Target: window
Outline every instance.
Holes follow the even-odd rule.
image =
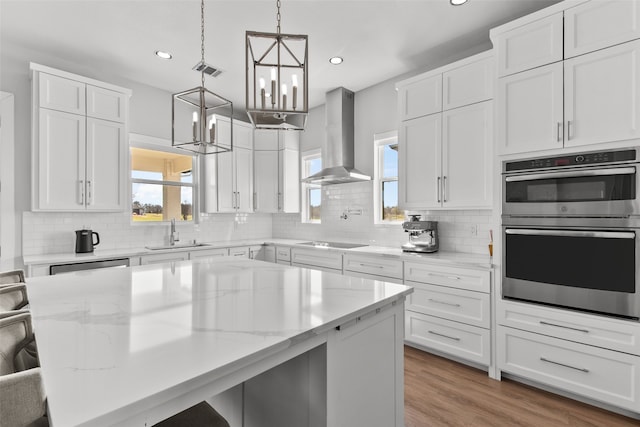
[[[302,222],[313,223],[321,223],[321,186],[317,184],[302,183],[301,187],[302,195]],[[320,150],[314,150],[303,153],[301,157],[302,161],[301,169],[303,177],[307,177],[316,173],[322,169],[322,162]]]
[[[146,144],[132,144],[131,150],[132,222],[148,222],[169,221],[174,218],[178,221],[194,221],[194,198],[195,192],[194,171],[194,157],[179,150]]]
[[[393,131],[374,135],[374,144],[375,150],[374,154],[375,168],[374,178],[375,182],[374,203],[375,217],[375,223],[381,224],[388,223],[397,223],[403,221],[405,216],[404,211],[399,209],[398,202],[398,171],[397,132]]]

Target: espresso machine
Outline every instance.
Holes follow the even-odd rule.
[[[402,226],[405,232],[409,233],[409,240],[406,244],[402,245],[402,251],[409,252],[432,253],[438,251],[439,247],[437,225],[437,221],[420,221],[420,215],[410,215],[410,220],[403,222]]]

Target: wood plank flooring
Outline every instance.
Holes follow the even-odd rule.
[[[465,426],[472,427],[553,427],[558,426],[587,427],[619,427],[640,426],[640,420],[636,420],[506,379],[499,381],[490,379],[486,372],[427,353],[405,345],[405,427],[416,427]]]

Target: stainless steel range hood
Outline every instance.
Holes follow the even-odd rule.
[[[325,115],[326,125],[326,136],[321,149],[322,162],[325,167],[318,173],[302,179],[302,182],[326,185],[365,181],[372,179],[354,168],[354,93],[341,87],[326,93]]]

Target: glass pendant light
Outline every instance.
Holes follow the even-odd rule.
[[[233,103],[205,88],[205,70],[210,69],[205,62],[204,57],[205,48],[204,43],[204,0],[201,0],[201,61],[193,69],[200,70],[201,78],[201,86],[172,95],[172,146],[202,154],[214,154],[232,151],[233,147],[232,123],[233,119]],[[216,115],[224,116],[229,118],[229,124],[220,129],[216,128]]]

